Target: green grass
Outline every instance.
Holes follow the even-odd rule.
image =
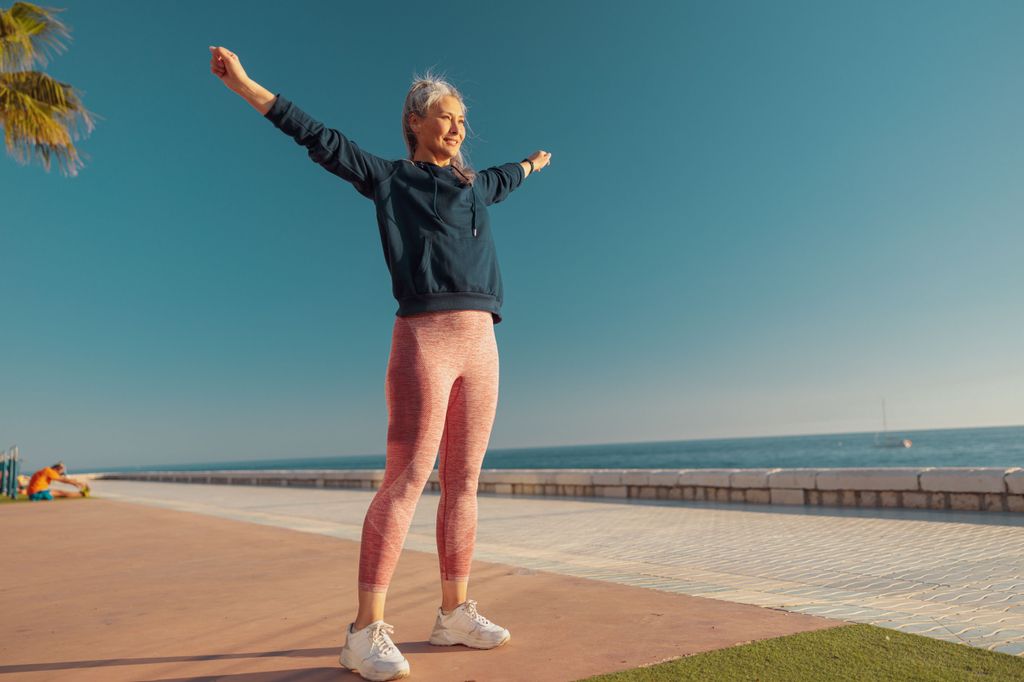
[[[999,681],[1024,681],[1024,658],[864,624],[855,624],[760,641],[719,650],[692,655],[656,665],[586,678],[586,682],[677,682],[687,680],[706,682],[779,682],[886,681],[929,682],[974,680]]]

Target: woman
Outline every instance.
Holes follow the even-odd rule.
[[[286,134],[306,148],[311,159],[348,182],[376,205],[381,241],[398,304],[384,389],[389,413],[385,476],[363,520],[359,567],[359,609],[340,655],[341,663],[367,679],[386,680],[408,676],[410,666],[389,637],[394,628],[383,620],[385,596],[417,503],[440,451],[439,475],[442,490],[437,513],[437,539],[442,595],[430,640],[431,644],[493,648],[507,642],[511,634],[482,616],[466,593],[477,524],[477,483],[498,402],[498,355],[493,326],[501,321],[502,284],[486,207],[504,199],[530,175],[548,165],[551,154],[538,150],[522,161],[474,172],[459,151],[466,134],[466,108],[459,92],[445,81],[429,77],[415,81],[406,96],[401,124],[409,158],[391,161],[367,153],[337,130],[327,128],[280,95],[276,96],[248,77],[235,54],[224,48],[211,46],[211,71]]]

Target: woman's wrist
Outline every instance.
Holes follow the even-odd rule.
[[[520,162],[521,167],[523,167],[524,173],[524,178],[532,173],[534,169],[534,166],[532,162],[528,157]]]
[[[264,115],[270,110],[277,96],[253,80],[249,79],[238,87],[236,93],[244,99],[259,112]]]

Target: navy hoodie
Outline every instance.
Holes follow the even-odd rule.
[[[502,281],[486,206],[503,200],[524,181],[525,173],[519,163],[507,163],[477,172],[473,185],[467,185],[454,167],[407,159],[387,160],[368,153],[337,130],[329,129],[279,94],[265,117],[307,150],[310,158],[332,173],[351,183],[360,194],[374,201],[384,257],[392,278],[393,295],[400,304],[396,314],[401,316],[430,311],[464,309],[491,311],[494,324],[501,323]]]

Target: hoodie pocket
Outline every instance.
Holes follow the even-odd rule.
[[[428,274],[429,272],[432,238],[428,236],[423,238],[423,250],[418,269],[418,274],[423,275]]]
[[[428,235],[422,237],[420,243],[422,249],[417,263],[414,267],[410,262],[409,267],[411,279],[411,293],[418,294],[422,294],[429,293],[434,290],[432,287],[432,270],[431,266],[432,238]]]
[[[467,292],[495,295],[500,277],[493,246],[488,240],[476,238],[469,239],[450,236],[443,233],[434,233],[424,238],[424,249],[419,268],[418,293]]]

